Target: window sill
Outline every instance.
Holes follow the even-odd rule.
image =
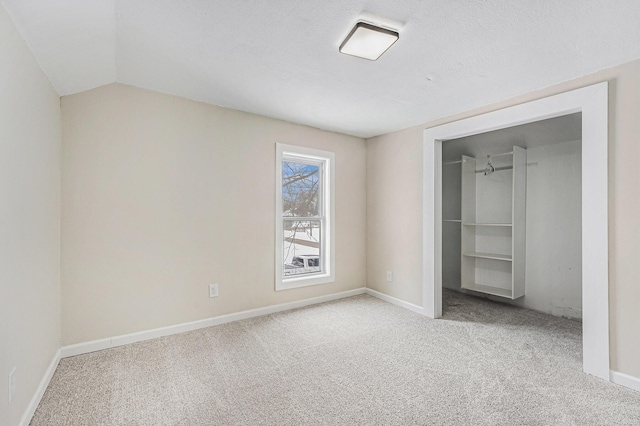
[[[335,281],[335,277],[331,274],[327,273],[325,274],[316,274],[308,276],[303,277],[287,278],[279,280],[276,284],[276,291],[286,290],[296,288],[304,287],[333,282]]]

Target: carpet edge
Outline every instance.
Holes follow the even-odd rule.
[[[289,310],[350,297],[366,293],[366,287],[361,287],[356,289],[290,302],[253,309],[184,323],[116,336],[64,346],[60,349],[60,359],[124,345],[195,330],[208,327]]]

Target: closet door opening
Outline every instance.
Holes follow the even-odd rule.
[[[582,371],[610,381],[609,305],[608,178],[608,82],[600,83],[433,127],[424,129],[423,222],[423,314],[432,318],[442,317],[443,259],[448,250],[442,239],[444,227],[453,225],[442,220],[463,220],[459,218],[444,217],[443,205],[453,202],[442,199],[442,183],[447,173],[442,158],[443,142],[578,113],[582,113],[581,168],[581,217],[582,335]],[[526,163],[532,163],[529,155]]]
[[[581,166],[582,114],[575,113],[559,117],[451,140],[442,141],[442,288],[535,310],[546,314],[578,320],[582,320],[582,245]],[[447,314],[447,291],[443,295],[443,316]]]

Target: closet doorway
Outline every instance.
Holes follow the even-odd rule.
[[[442,284],[445,288],[531,309],[551,315],[582,320],[581,233],[581,112],[568,115],[442,142]]]
[[[609,381],[608,253],[608,219],[607,170],[608,122],[607,82],[584,88],[424,130],[424,145],[423,266],[423,314],[437,319],[442,313],[442,289],[443,271],[442,266],[443,200],[442,196],[443,170],[442,154],[443,142],[555,118],[581,114],[582,151],[581,156],[582,183],[581,204],[582,309],[583,325],[583,371]],[[512,289],[512,295],[517,296],[518,289]],[[503,268],[503,273],[517,273]]]

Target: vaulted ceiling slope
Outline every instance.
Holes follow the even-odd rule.
[[[370,137],[470,109],[640,58],[640,0],[531,0],[527,1],[479,0],[349,0],[1,0],[60,96],[69,95],[113,82],[119,82],[236,109],[362,137]],[[381,23],[398,28],[401,39],[375,63],[338,53],[339,44],[360,17],[372,20],[372,15],[386,18]]]

